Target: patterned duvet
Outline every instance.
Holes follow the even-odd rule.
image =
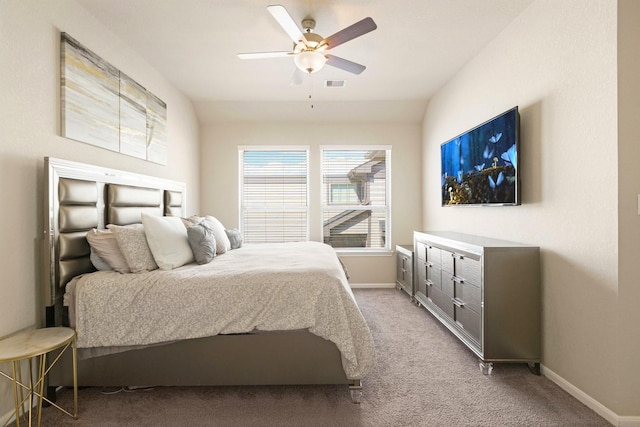
[[[317,241],[279,244],[247,245],[216,257],[211,263],[203,265],[191,264],[169,271],[158,270],[133,274],[122,274],[110,271],[96,272],[77,277],[67,287],[64,304],[69,306],[70,320],[78,333],[78,348],[101,348],[117,346],[140,346],[215,335],[261,331],[308,329],[312,333],[335,343],[342,355],[343,366],[348,379],[363,379],[374,364],[374,346],[370,331],[356,303],[339,260],[333,248]]]

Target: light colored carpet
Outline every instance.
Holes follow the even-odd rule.
[[[546,378],[531,374],[525,364],[496,364],[492,376],[481,375],[474,355],[424,309],[413,306],[406,295],[393,289],[355,289],[354,293],[373,333],[377,348],[377,366],[364,382],[364,396],[361,405],[352,404],[347,386],[177,387],[160,388],[104,394],[114,389],[86,388],[79,392],[80,419],[74,420],[51,408],[44,408],[43,426],[355,426],[610,426],[607,422]],[[58,392],[58,403],[69,407],[73,397],[71,389]]]

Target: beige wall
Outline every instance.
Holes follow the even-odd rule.
[[[238,145],[305,145],[310,147],[310,236],[312,240],[321,240],[320,171],[320,145],[390,145],[392,149],[391,181],[392,185],[392,243],[411,243],[413,230],[419,226],[421,220],[420,203],[421,162],[420,125],[380,123],[343,124],[331,123],[325,124],[276,122],[272,123],[247,122],[243,123],[211,124],[202,128],[201,189],[201,203],[202,213],[216,216],[228,227],[237,227],[239,219],[238,182]],[[391,256],[349,256],[344,258],[353,283],[395,283],[395,258]]]
[[[635,26],[634,40],[624,40],[626,62],[633,57],[634,71],[621,84],[621,90],[634,89],[625,100],[636,108],[621,116],[620,165],[618,173],[617,26],[617,2],[601,0],[538,0],[532,5],[431,99],[425,116],[423,150],[425,168],[423,195],[423,226],[428,229],[450,229],[539,245],[541,249],[543,312],[543,363],[548,374],[566,382],[609,415],[640,415],[637,360],[638,348],[638,313],[632,308],[640,301],[637,280],[631,267],[638,258],[638,225],[636,196],[638,192],[638,144],[632,138],[638,134],[638,70],[637,41],[638,3],[625,1],[626,7],[635,9],[635,17],[622,20],[624,26]],[[439,200],[439,143],[515,105],[519,105],[521,116],[521,150],[522,206],[493,208],[441,208]],[[624,236],[629,228],[635,237]],[[623,302],[623,294],[628,294],[629,302]]]
[[[198,123],[191,103],[171,86],[160,74],[141,59],[141,55],[131,50],[71,0],[44,1],[32,0],[0,0],[0,114],[0,188],[2,236],[0,240],[0,269],[2,276],[0,283],[0,337],[31,327],[39,326],[43,308],[40,304],[38,287],[41,283],[41,241],[43,229],[43,157],[49,156],[152,175],[185,182],[194,196],[188,199],[189,211],[198,211],[199,176],[198,169]],[[60,137],[59,114],[59,31],[64,31],[143,85],[166,102],[168,106],[168,140],[170,145],[168,166],[157,165]],[[0,425],[12,406],[12,395],[8,381],[0,381]]]
[[[640,202],[638,198],[640,194],[640,85],[638,81],[640,74],[640,2],[636,0],[620,0],[618,12],[618,146],[619,153],[618,170],[619,272],[619,300],[620,326],[617,331],[618,339],[620,374],[621,406],[628,409],[635,408],[634,415],[640,415],[640,379],[640,369],[637,364],[640,359],[640,291],[638,273],[638,262],[640,258]]]
[[[46,155],[187,182],[189,213],[216,214],[227,226],[238,226],[237,145],[309,145],[311,149],[311,236],[320,239],[319,145],[383,144],[392,146],[393,243],[410,243],[413,229],[449,229],[536,244],[542,248],[543,306],[543,362],[546,368],[618,415],[640,416],[640,372],[637,368],[637,356],[640,352],[640,289],[634,267],[640,255],[637,196],[640,192],[639,149],[640,86],[636,83],[640,70],[638,57],[640,6],[636,0],[562,0],[538,0],[431,99],[420,133],[420,126],[394,123],[317,124],[266,123],[232,123],[205,125],[200,130],[191,103],[143,60],[71,0],[0,0],[0,94],[0,199],[13,208],[0,211],[3,227],[0,257],[3,279],[0,283],[0,337],[41,323],[38,295],[43,196],[42,158]],[[64,30],[168,103],[169,165],[164,167],[59,137],[59,35]],[[441,208],[439,200],[439,143],[517,104],[521,108],[522,207],[487,208]],[[389,283],[394,281],[394,257],[350,257],[346,259],[354,283]],[[11,392],[7,382],[0,381],[0,424],[11,408]]]

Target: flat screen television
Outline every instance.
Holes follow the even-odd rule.
[[[442,206],[471,205],[481,206],[502,205],[520,205],[519,176],[519,115],[517,106],[473,128],[441,145],[441,180]]]

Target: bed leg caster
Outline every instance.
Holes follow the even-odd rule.
[[[362,384],[360,380],[356,380],[353,384],[349,386],[349,387],[352,403],[359,404],[361,403],[362,399],[363,392],[362,388]]]
[[[479,368],[481,372],[485,375],[491,375],[493,368],[493,363],[489,362],[487,362],[479,361]]]

